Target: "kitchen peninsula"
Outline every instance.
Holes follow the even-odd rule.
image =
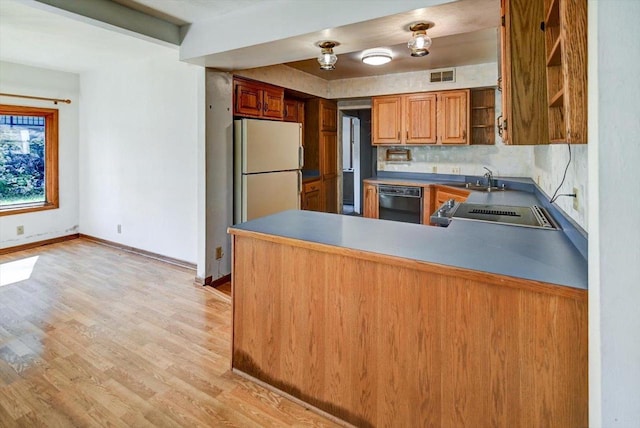
[[[229,228],[233,239],[233,312],[232,369],[351,424],[366,426],[587,426],[587,298],[586,261],[561,231],[550,231],[474,222],[456,222],[445,228],[304,211],[287,211]]]

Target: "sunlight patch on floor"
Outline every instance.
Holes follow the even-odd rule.
[[[0,286],[3,286],[26,280],[30,278],[39,256],[35,256],[0,264]]]

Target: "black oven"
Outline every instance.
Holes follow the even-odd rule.
[[[390,185],[378,185],[379,201],[379,219],[398,221],[421,224],[422,222],[422,187]]]

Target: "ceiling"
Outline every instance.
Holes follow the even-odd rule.
[[[248,43],[244,46],[209,53],[190,59],[183,54],[184,48],[161,43],[130,30],[123,30],[116,25],[102,22],[93,16],[88,18],[52,7],[53,0],[0,0],[0,60],[79,73],[121,61],[163,54],[178,55],[178,48],[184,61],[225,70],[236,70],[282,63],[328,80],[441,68],[497,61],[497,28],[499,24],[499,0],[461,0],[307,33],[286,37],[286,32],[273,30],[277,34],[263,43]],[[225,22],[242,35],[242,18],[249,16],[259,20],[265,11],[284,10],[303,4],[284,0],[113,0],[124,11],[133,9],[160,19],[188,33],[206,27],[209,22]],[[421,58],[411,58],[405,45],[410,36],[407,25],[420,20],[432,21],[435,25],[428,33],[434,39],[429,55]],[[339,59],[334,71],[321,71],[315,58],[320,52],[314,43],[327,39],[337,40],[341,45],[335,49]],[[362,50],[375,47],[392,48],[394,61],[378,68],[360,62]],[[327,0],[314,0],[316,4],[338,4]],[[228,32],[217,37],[234,37]]]

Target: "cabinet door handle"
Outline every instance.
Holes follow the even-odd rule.
[[[262,104],[263,103],[259,102],[258,101],[257,106],[258,111],[261,111],[262,109]]]
[[[266,112],[268,111],[268,104],[269,103],[265,102],[263,107],[263,111]]]
[[[398,131],[397,136],[397,140],[400,141],[400,131]]]
[[[496,125],[498,130],[498,134],[500,138],[503,138],[503,134],[504,130],[502,124],[502,115],[499,115],[496,120]]]
[[[462,137],[463,140],[466,140],[466,130],[463,130]]]
[[[406,140],[410,139],[409,138],[409,132],[407,129],[406,134]]]
[[[284,115],[285,117],[288,116],[288,111],[286,107],[285,107],[284,111]]]

